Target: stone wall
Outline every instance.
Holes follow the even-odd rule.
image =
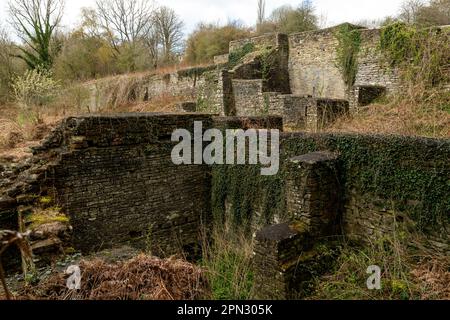
[[[334,34],[334,28],[317,31],[298,33],[289,35],[289,73],[291,89],[292,93],[296,95],[308,95],[316,97],[342,99],[346,99],[346,87],[341,72],[336,64],[337,56],[336,49],[338,45],[338,41]]]
[[[240,49],[244,47],[245,45],[250,43],[254,46],[255,50],[256,50],[268,47],[275,48],[279,45],[279,35],[281,34],[274,33],[270,33],[261,36],[250,38],[231,41],[229,45],[229,52],[231,53]]]
[[[233,79],[232,84],[234,99],[235,106],[236,110],[236,116],[251,116],[267,114],[267,110],[268,106],[265,100],[263,95],[265,84],[264,80],[260,79],[249,80],[237,79]]]
[[[361,105],[361,88],[384,88],[383,93],[378,96],[387,95],[398,93],[401,89],[401,83],[398,70],[387,65],[383,60],[382,55],[378,47],[380,39],[380,29],[373,29],[371,30],[361,30],[361,45],[358,57],[358,70],[353,88],[349,90],[347,99],[349,100],[352,111],[357,111],[357,107]]]
[[[242,215],[242,210],[249,216],[264,224],[261,225],[292,221],[292,217],[288,214],[286,181],[293,176],[286,168],[287,161],[293,157],[304,155],[316,151],[327,151],[339,154],[337,169],[339,187],[342,191],[339,203],[344,233],[351,239],[360,240],[375,239],[381,235],[388,235],[395,229],[410,232],[423,231],[428,235],[435,248],[450,251],[449,224],[449,214],[450,204],[448,196],[450,189],[448,182],[450,175],[450,142],[443,140],[394,136],[378,136],[343,134],[312,134],[293,133],[281,135],[281,169],[277,176],[261,178],[257,169],[246,166],[231,166],[213,169],[213,181],[222,181],[231,187],[239,180],[239,189],[230,188],[217,199],[228,199],[231,203],[227,206],[234,208],[231,213]],[[213,185],[213,193],[223,190],[220,183]],[[221,211],[221,201],[217,201],[213,206],[213,210]]]
[[[86,251],[96,249],[100,246],[108,247],[117,242],[135,241],[145,245],[146,240],[154,251],[167,255],[185,246],[199,244],[200,221],[209,213],[208,201],[209,195],[208,168],[200,166],[175,166],[172,162],[170,153],[173,143],[169,141],[172,131],[177,128],[186,128],[193,132],[193,120],[208,122],[208,118],[202,116],[176,117],[169,118],[140,115],[134,116],[70,119],[66,122],[66,126],[73,127],[71,140],[76,138],[76,144],[70,152],[63,154],[59,163],[53,170],[54,183],[59,201],[65,213],[69,215],[74,234],[74,243],[76,247]]]
[[[386,87],[388,93],[396,93],[400,88],[400,81],[398,71],[383,63],[382,56],[378,47],[380,39],[380,29],[373,29],[371,30],[361,30],[361,45],[358,57],[358,70],[355,82],[355,87],[366,86],[379,86]]]
[[[360,29],[361,37],[361,44],[357,61],[358,69],[354,86],[348,90],[337,63],[337,51],[339,44],[336,34],[337,27],[316,31],[293,34],[289,35],[289,74],[292,93],[298,95],[310,95],[316,97],[349,100],[352,111],[356,111],[358,105],[359,87],[381,87],[386,88],[386,94],[392,94],[401,89],[398,71],[387,66],[383,63],[381,54],[378,48],[380,29]]]
[[[18,211],[32,213],[34,208],[38,208],[40,199],[44,198],[51,199],[51,205],[60,207],[61,212],[69,217],[73,233],[72,243],[75,248],[87,252],[125,243],[151,250],[155,254],[166,256],[181,251],[189,252],[199,244],[203,227],[208,224],[211,216],[210,198],[211,194],[211,167],[204,165],[174,165],[171,158],[171,152],[176,143],[170,141],[174,129],[188,129],[193,134],[193,121],[202,121],[204,131],[212,126],[220,128],[276,128],[282,130],[282,120],[278,117],[214,117],[204,114],[154,114],[139,113],[101,116],[79,116],[64,120],[40,146],[34,148],[34,155],[23,167],[16,177],[0,184],[0,229],[18,230]]]
[[[214,65],[207,67],[184,69],[170,73],[162,74],[143,73],[122,75],[95,80],[82,85],[89,92],[88,98],[81,102],[81,107],[85,110],[92,112],[100,111],[108,108],[113,109],[121,105],[136,102],[145,102],[169,97],[184,98],[188,100],[196,101],[204,88],[212,85],[217,86],[219,76],[217,66]],[[216,99],[216,97],[212,97],[212,103],[221,106],[221,101]]]
[[[40,164],[25,172],[24,177],[31,175],[30,170],[40,170],[38,191],[42,194],[50,196],[70,219],[70,223],[73,228],[73,247],[86,252],[112,246],[117,243],[129,243],[152,250],[156,254],[164,255],[171,254],[198,244],[200,240],[201,221],[206,224],[209,212],[210,182],[210,170],[207,166],[199,165],[175,166],[171,159],[171,151],[174,145],[171,141],[171,133],[178,128],[184,128],[193,132],[193,121],[202,121],[205,129],[213,124],[210,116],[199,114],[173,115],[151,114],[125,114],[121,115],[77,117],[65,120],[41,146],[35,150],[35,158],[46,165]],[[20,184],[11,187],[7,193],[18,198],[23,190]],[[44,160],[46,155],[53,155],[51,159]]]
[[[255,233],[254,264],[253,269],[255,280],[255,299],[284,299],[301,298],[307,295],[310,281],[329,269],[339,252],[333,239],[345,238],[362,244],[400,235],[404,241],[417,238],[418,233],[422,235],[421,245],[429,249],[440,251],[444,254],[450,254],[450,187],[448,183],[450,176],[450,141],[396,136],[378,136],[343,134],[319,134],[287,133],[281,135],[281,164],[279,173],[271,177],[262,177],[255,166],[238,166],[214,167],[212,179],[212,209],[216,216],[232,216],[240,225],[251,226],[249,231]]]
[[[291,127],[302,129],[303,116],[307,118],[306,122],[311,123],[305,127],[314,130],[332,122],[337,117],[346,112],[357,112],[358,107],[369,104],[379,97],[392,94],[402,90],[398,70],[391,68],[385,64],[378,47],[380,38],[380,29],[369,30],[354,26],[350,26],[360,32],[361,40],[357,60],[357,70],[355,84],[349,88],[344,81],[342,73],[338,65],[338,55],[339,45],[338,34],[340,26],[331,28],[287,35],[279,34],[269,34],[254,38],[230,42],[230,52],[238,50],[246,44],[251,43],[255,46],[254,51],[247,56],[252,57],[247,64],[240,65],[232,76],[233,80],[232,91],[227,93],[234,98],[234,114],[243,115],[252,115],[271,114],[283,116],[285,123]],[[319,115],[313,111],[305,116],[296,114],[298,110],[302,115],[307,100],[301,101],[299,97],[318,99],[318,105],[329,103],[342,105],[327,115]],[[270,72],[269,79],[263,79],[261,58],[256,53],[262,48],[276,48],[272,62],[277,72]],[[287,103],[292,107],[282,108]],[[292,97],[283,96],[291,93]],[[345,106],[344,100],[349,101]]]

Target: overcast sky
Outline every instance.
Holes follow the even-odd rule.
[[[234,20],[236,19],[240,20],[249,26],[254,24],[256,20],[256,6],[257,0],[161,0],[157,3],[163,4],[172,8],[179,14],[185,23],[187,34],[201,21],[208,22],[218,22],[225,23],[230,19]],[[316,14],[322,17],[322,24],[329,26],[344,22],[355,22],[367,19],[371,20],[376,19],[380,19],[389,15],[396,15],[403,0],[311,0],[316,10]],[[79,18],[80,7],[93,7],[95,4],[95,0],[66,0],[66,5],[65,16],[63,22],[65,26],[70,27],[76,24]],[[266,0],[266,11],[268,15],[275,8],[285,4],[290,4],[296,7],[302,0]],[[6,9],[8,0],[0,0],[0,23],[6,22],[7,14]]]

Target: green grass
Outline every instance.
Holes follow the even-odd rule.
[[[251,237],[247,237],[243,231],[235,228],[231,230],[227,227],[214,229],[210,239],[204,241],[203,248],[203,253],[202,266],[206,268],[212,291],[212,298],[215,300],[247,300],[251,298],[253,286],[252,260],[253,252],[253,246]]]
[[[318,300],[408,300],[431,299],[448,299],[448,291],[446,282],[449,277],[448,269],[449,265],[448,258],[441,253],[409,247],[408,243],[414,243],[418,239],[403,239],[394,237],[387,237],[376,242],[363,246],[353,246],[347,243],[342,243],[342,250],[332,270],[326,275],[315,279],[315,291],[309,299]],[[370,265],[376,265],[380,267],[382,272],[381,279],[381,290],[368,290],[366,283],[370,275],[365,272]],[[422,238],[419,243],[425,243]]]

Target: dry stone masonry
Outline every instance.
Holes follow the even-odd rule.
[[[15,178],[2,181],[0,201],[0,229],[18,229],[20,218],[36,214],[36,210],[58,207],[69,219],[70,228],[54,229],[63,239],[41,238],[49,229],[36,233],[32,245],[42,253],[53,247],[73,246],[77,250],[89,252],[122,244],[130,244],[162,256],[184,251],[189,256],[197,256],[204,228],[213,222],[212,215],[228,208],[245,210],[251,231],[256,230],[254,269],[258,298],[275,299],[300,297],[308,293],[308,284],[312,277],[326,270],[333,258],[332,239],[343,236],[356,241],[379,238],[398,230],[409,233],[421,230],[428,235],[429,246],[449,253],[449,210],[450,145],[448,141],[417,138],[347,135],[291,133],[281,135],[281,155],[280,172],[272,177],[262,177],[253,166],[173,165],[170,156],[172,148],[171,133],[178,128],[193,130],[194,121],[202,121],[204,130],[213,127],[221,129],[283,129],[282,117],[217,117],[207,114],[130,114],[74,117],[64,120],[40,146],[34,149],[35,156],[22,165]],[[14,252],[2,257],[13,262]]]
[[[204,68],[192,68],[161,75],[138,75],[114,77],[91,82],[85,86],[90,93],[83,105],[90,111],[133,101],[151,101],[165,95],[184,98],[184,102],[177,105],[178,114],[150,113],[82,116],[65,119],[35,150],[32,158],[13,168],[0,168],[0,229],[18,229],[33,226],[26,219],[38,212],[55,211],[60,223],[40,226],[31,239],[38,253],[56,247],[58,252],[69,246],[86,253],[126,243],[164,257],[181,252],[197,257],[202,238],[216,215],[233,215],[257,237],[254,252],[255,297],[263,299],[286,299],[302,297],[307,293],[309,281],[329,267],[334,256],[333,239],[342,237],[362,243],[400,231],[406,235],[421,231],[427,236],[426,246],[450,254],[449,220],[450,216],[450,141],[405,137],[314,133],[342,116],[368,104],[383,95],[401,90],[397,70],[384,68],[377,49],[380,31],[359,29],[361,40],[355,84],[349,88],[336,63],[339,42],[336,36],[337,28],[287,35],[273,34],[231,42],[229,55],[216,57],[214,65]],[[280,173],[271,177],[261,177],[259,168],[249,165],[234,166],[174,165],[171,160],[172,132],[181,128],[193,132],[194,121],[202,121],[204,129],[307,129],[310,133],[293,132],[281,134]],[[11,265],[18,252],[9,252],[3,257]]]
[[[121,76],[93,81],[85,86],[89,93],[89,98],[82,102],[82,107],[92,111],[99,110],[106,106],[114,106],[129,102],[151,101],[163,97],[175,97],[198,103],[196,111],[206,112],[228,116],[245,116],[280,115],[289,128],[315,131],[327,125],[343,114],[350,112],[357,112],[359,107],[369,104],[381,96],[394,93],[401,89],[398,71],[385,65],[378,47],[380,36],[380,29],[370,30],[348,24],[344,24],[336,27],[287,35],[276,33],[230,42],[228,54],[215,57],[213,65],[206,67],[184,69],[161,75],[143,74]],[[357,58],[357,69],[354,86],[348,86],[337,63],[339,46],[338,33],[344,27],[359,30],[361,42]]]

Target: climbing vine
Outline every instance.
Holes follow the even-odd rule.
[[[276,67],[275,62],[275,50],[270,48],[264,47],[260,52],[260,57],[259,57],[261,64],[261,75],[262,79],[267,81],[270,80],[270,77],[273,70]]]
[[[450,42],[448,30],[444,30],[437,27],[433,28],[420,28],[400,22],[396,22],[382,28],[380,38],[379,47],[386,61],[393,67],[399,67],[402,72],[404,80],[416,83],[420,81],[428,86],[433,86],[441,82],[449,80],[445,68],[450,60]]]
[[[361,42],[361,34],[360,30],[355,28],[349,24],[344,24],[339,27],[337,31],[336,36],[339,42],[337,50],[337,62],[338,66],[342,73],[345,82],[348,87],[353,86],[355,82],[358,69],[358,55],[360,50]]]
[[[446,162],[450,155],[450,145],[447,143],[437,146],[437,142],[426,141],[420,138],[408,138],[397,136],[388,137],[339,135],[301,135],[286,139],[282,144],[280,171],[276,176],[261,177],[257,166],[218,166],[213,169],[213,196],[212,203],[214,214],[222,217],[225,213],[225,199],[229,203],[230,213],[239,221],[246,221],[255,217],[256,212],[261,212],[263,224],[271,221],[275,215],[282,216],[286,211],[285,194],[285,179],[289,173],[284,171],[283,163],[291,157],[319,150],[331,150],[340,154],[338,180],[347,195],[357,192],[359,198],[382,211],[393,210],[397,212],[406,212],[420,230],[439,230],[441,225],[449,223],[450,201],[448,197],[450,190],[449,176],[450,172]],[[430,168],[430,161],[434,164]],[[439,154],[434,153],[439,150]]]

